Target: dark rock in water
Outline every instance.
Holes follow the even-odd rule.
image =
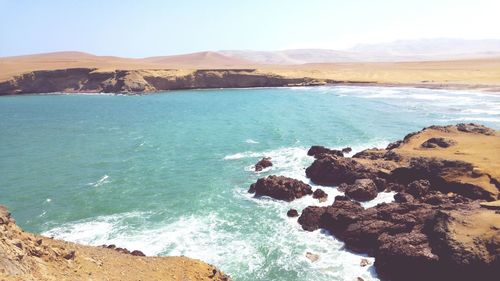
[[[325,202],[327,200],[328,196],[328,194],[321,189],[317,188],[313,193],[313,198],[317,199],[321,202]]]
[[[417,180],[410,183],[407,188],[407,193],[411,194],[414,198],[419,198],[427,194],[430,189],[430,182],[427,180]]]
[[[299,224],[301,225],[304,230],[313,231],[320,228],[320,220],[322,216],[325,212],[327,208],[328,207],[311,206],[307,206],[302,212],[298,220]]]
[[[471,133],[477,133],[487,135],[495,135],[495,130],[494,130],[482,125],[472,123],[466,124],[462,123],[456,125],[457,130],[459,131]]]
[[[255,171],[262,171],[264,169],[273,165],[271,161],[270,162],[271,158],[269,157],[265,157],[263,158],[255,164]]]
[[[362,258],[364,259],[361,259],[360,264],[361,267],[364,267],[370,265],[370,262],[366,259]]]
[[[343,153],[348,153],[352,152],[352,148],[350,147],[346,147],[341,150]]]
[[[358,179],[352,184],[348,186],[345,192],[346,195],[351,198],[358,201],[368,201],[373,199],[377,196],[378,192],[377,187],[373,181],[374,180],[368,179]]]
[[[356,179],[363,178],[371,178],[375,177],[375,172],[364,166],[351,158],[342,158],[331,156],[327,156],[315,160],[306,170],[306,176],[311,179],[314,183],[322,185],[333,186],[343,183],[352,184]]]
[[[326,155],[330,155],[335,156],[342,157],[344,156],[342,151],[330,149],[322,146],[313,146],[308,150],[307,154],[310,156],[314,156],[317,159],[322,157]]]
[[[298,217],[298,211],[295,209],[291,209],[287,211],[287,216],[290,217]]]
[[[440,137],[435,137],[429,139],[423,143],[422,142],[421,147],[426,148],[437,148],[435,147],[445,148],[449,147],[455,144],[456,144],[455,141],[447,139]]]
[[[280,200],[288,201],[292,201],[297,198],[300,198],[306,195],[309,195],[313,193],[311,187],[307,184],[301,181],[295,179],[289,178],[282,176],[276,176],[272,175],[267,177],[258,179],[257,182],[251,185],[249,191],[251,193],[255,193],[255,196],[268,196]]]

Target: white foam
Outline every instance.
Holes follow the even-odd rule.
[[[105,175],[102,177],[97,181],[93,183],[90,183],[88,184],[94,187],[98,187],[105,184],[111,182],[108,180],[109,176],[107,175]]]
[[[258,144],[259,142],[252,139],[248,139],[244,141],[246,142],[244,143],[253,144]]]

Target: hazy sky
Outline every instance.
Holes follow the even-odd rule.
[[[372,43],[396,40],[444,37],[474,39],[500,39],[500,0],[384,0],[255,0],[249,1],[213,0],[200,1],[189,0],[169,1],[139,0],[135,1],[117,0],[87,0],[83,1],[59,0],[0,0],[0,56],[69,50],[83,51],[101,55],[113,55],[135,57],[175,54],[208,50],[236,49],[273,50],[295,48],[344,48],[359,43]]]

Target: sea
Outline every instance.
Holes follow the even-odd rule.
[[[371,257],[347,251],[343,243],[325,231],[304,232],[295,218],[287,218],[286,213],[291,207],[300,211],[307,206],[332,204],[335,196],[342,194],[334,187],[320,187],[329,194],[328,201],[321,203],[309,196],[292,202],[283,202],[264,197],[256,198],[247,192],[250,184],[267,175],[283,175],[311,183],[305,176],[305,169],[314,160],[306,154],[310,145],[321,145],[336,149],[352,147],[354,153],[367,148],[381,147],[425,126],[475,122],[500,130],[500,93],[389,87],[322,86],[317,87],[188,90],[162,92],[144,95],[88,94],[43,94],[0,97],[0,203],[7,206],[20,226],[26,230],[47,236],[90,245],[113,244],[133,250],[142,250],[146,255],[173,256],[184,255],[214,264],[237,280],[356,280],[357,276],[367,281],[378,280]],[[273,166],[258,173],[253,171],[253,165],[263,157],[272,157]],[[393,200],[393,193],[380,193],[375,200],[362,204],[366,207]],[[314,263],[305,256],[309,251],[320,258]],[[370,266],[360,267],[362,257],[370,261]]]

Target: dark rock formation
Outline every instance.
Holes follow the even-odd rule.
[[[317,188],[313,193],[313,198],[317,199],[321,202],[325,202],[327,200],[328,196],[328,194],[321,189]]]
[[[346,147],[341,150],[343,153],[349,153],[353,150],[352,149],[351,147]]]
[[[416,198],[420,198],[428,193],[428,192],[430,188],[430,182],[427,180],[418,180],[410,183],[407,188],[407,192]]]
[[[489,128],[483,125],[482,125],[471,123],[467,124],[462,123],[458,124],[456,126],[459,131],[471,133],[477,133],[487,135],[495,135],[495,130]]]
[[[329,155],[342,157],[344,156],[342,151],[330,149],[322,146],[313,146],[308,150],[307,154],[310,156],[314,156],[317,159],[322,157],[326,155]]]
[[[16,76],[9,80],[0,82],[0,95],[34,93],[65,92],[98,92],[121,93],[149,92],[167,90],[205,88],[226,88],[259,87],[302,86],[322,84],[322,82],[308,78],[290,78],[272,74],[258,72],[254,69],[208,69],[196,70],[188,74],[175,70],[122,70],[104,71],[93,68],[68,68],[70,69],[34,71]]]
[[[350,158],[337,157],[328,155],[316,160],[306,170],[306,176],[312,180],[316,184],[331,186],[338,185],[342,183],[354,183],[355,180],[361,178],[373,178],[376,172]]]
[[[311,187],[301,181],[295,179],[289,178],[282,176],[276,176],[272,175],[267,177],[258,179],[257,182],[251,185],[249,191],[251,193],[255,193],[255,196],[268,196],[280,200],[288,201],[292,201],[297,198],[300,198],[306,195],[309,195],[313,193]]]
[[[434,148],[438,147],[443,148],[447,148],[455,144],[455,141],[447,139],[440,137],[435,137],[429,139],[423,143],[422,142],[421,147],[426,148]]]
[[[435,189],[444,193],[453,192],[470,198],[477,199],[496,200],[496,194],[492,194],[486,191],[483,186],[469,183],[464,183],[458,179],[464,176],[468,176],[473,177],[474,172],[474,168],[471,164],[461,161],[447,160],[443,159],[419,157],[415,157],[410,159],[408,166],[398,168],[393,170],[391,176],[391,181],[404,184],[407,184],[415,180],[424,179],[428,180]]]
[[[271,158],[269,157],[265,157],[263,158],[255,164],[254,169],[255,167],[255,171],[262,171],[264,169],[273,165],[271,161],[270,162]]]
[[[368,179],[358,179],[352,184],[347,186],[345,193],[347,196],[355,200],[360,201],[368,201],[374,199],[377,195],[378,194],[377,187],[373,181],[374,180]]]
[[[298,215],[299,215],[297,210],[295,209],[291,209],[287,211],[287,216],[290,217],[298,217]]]

